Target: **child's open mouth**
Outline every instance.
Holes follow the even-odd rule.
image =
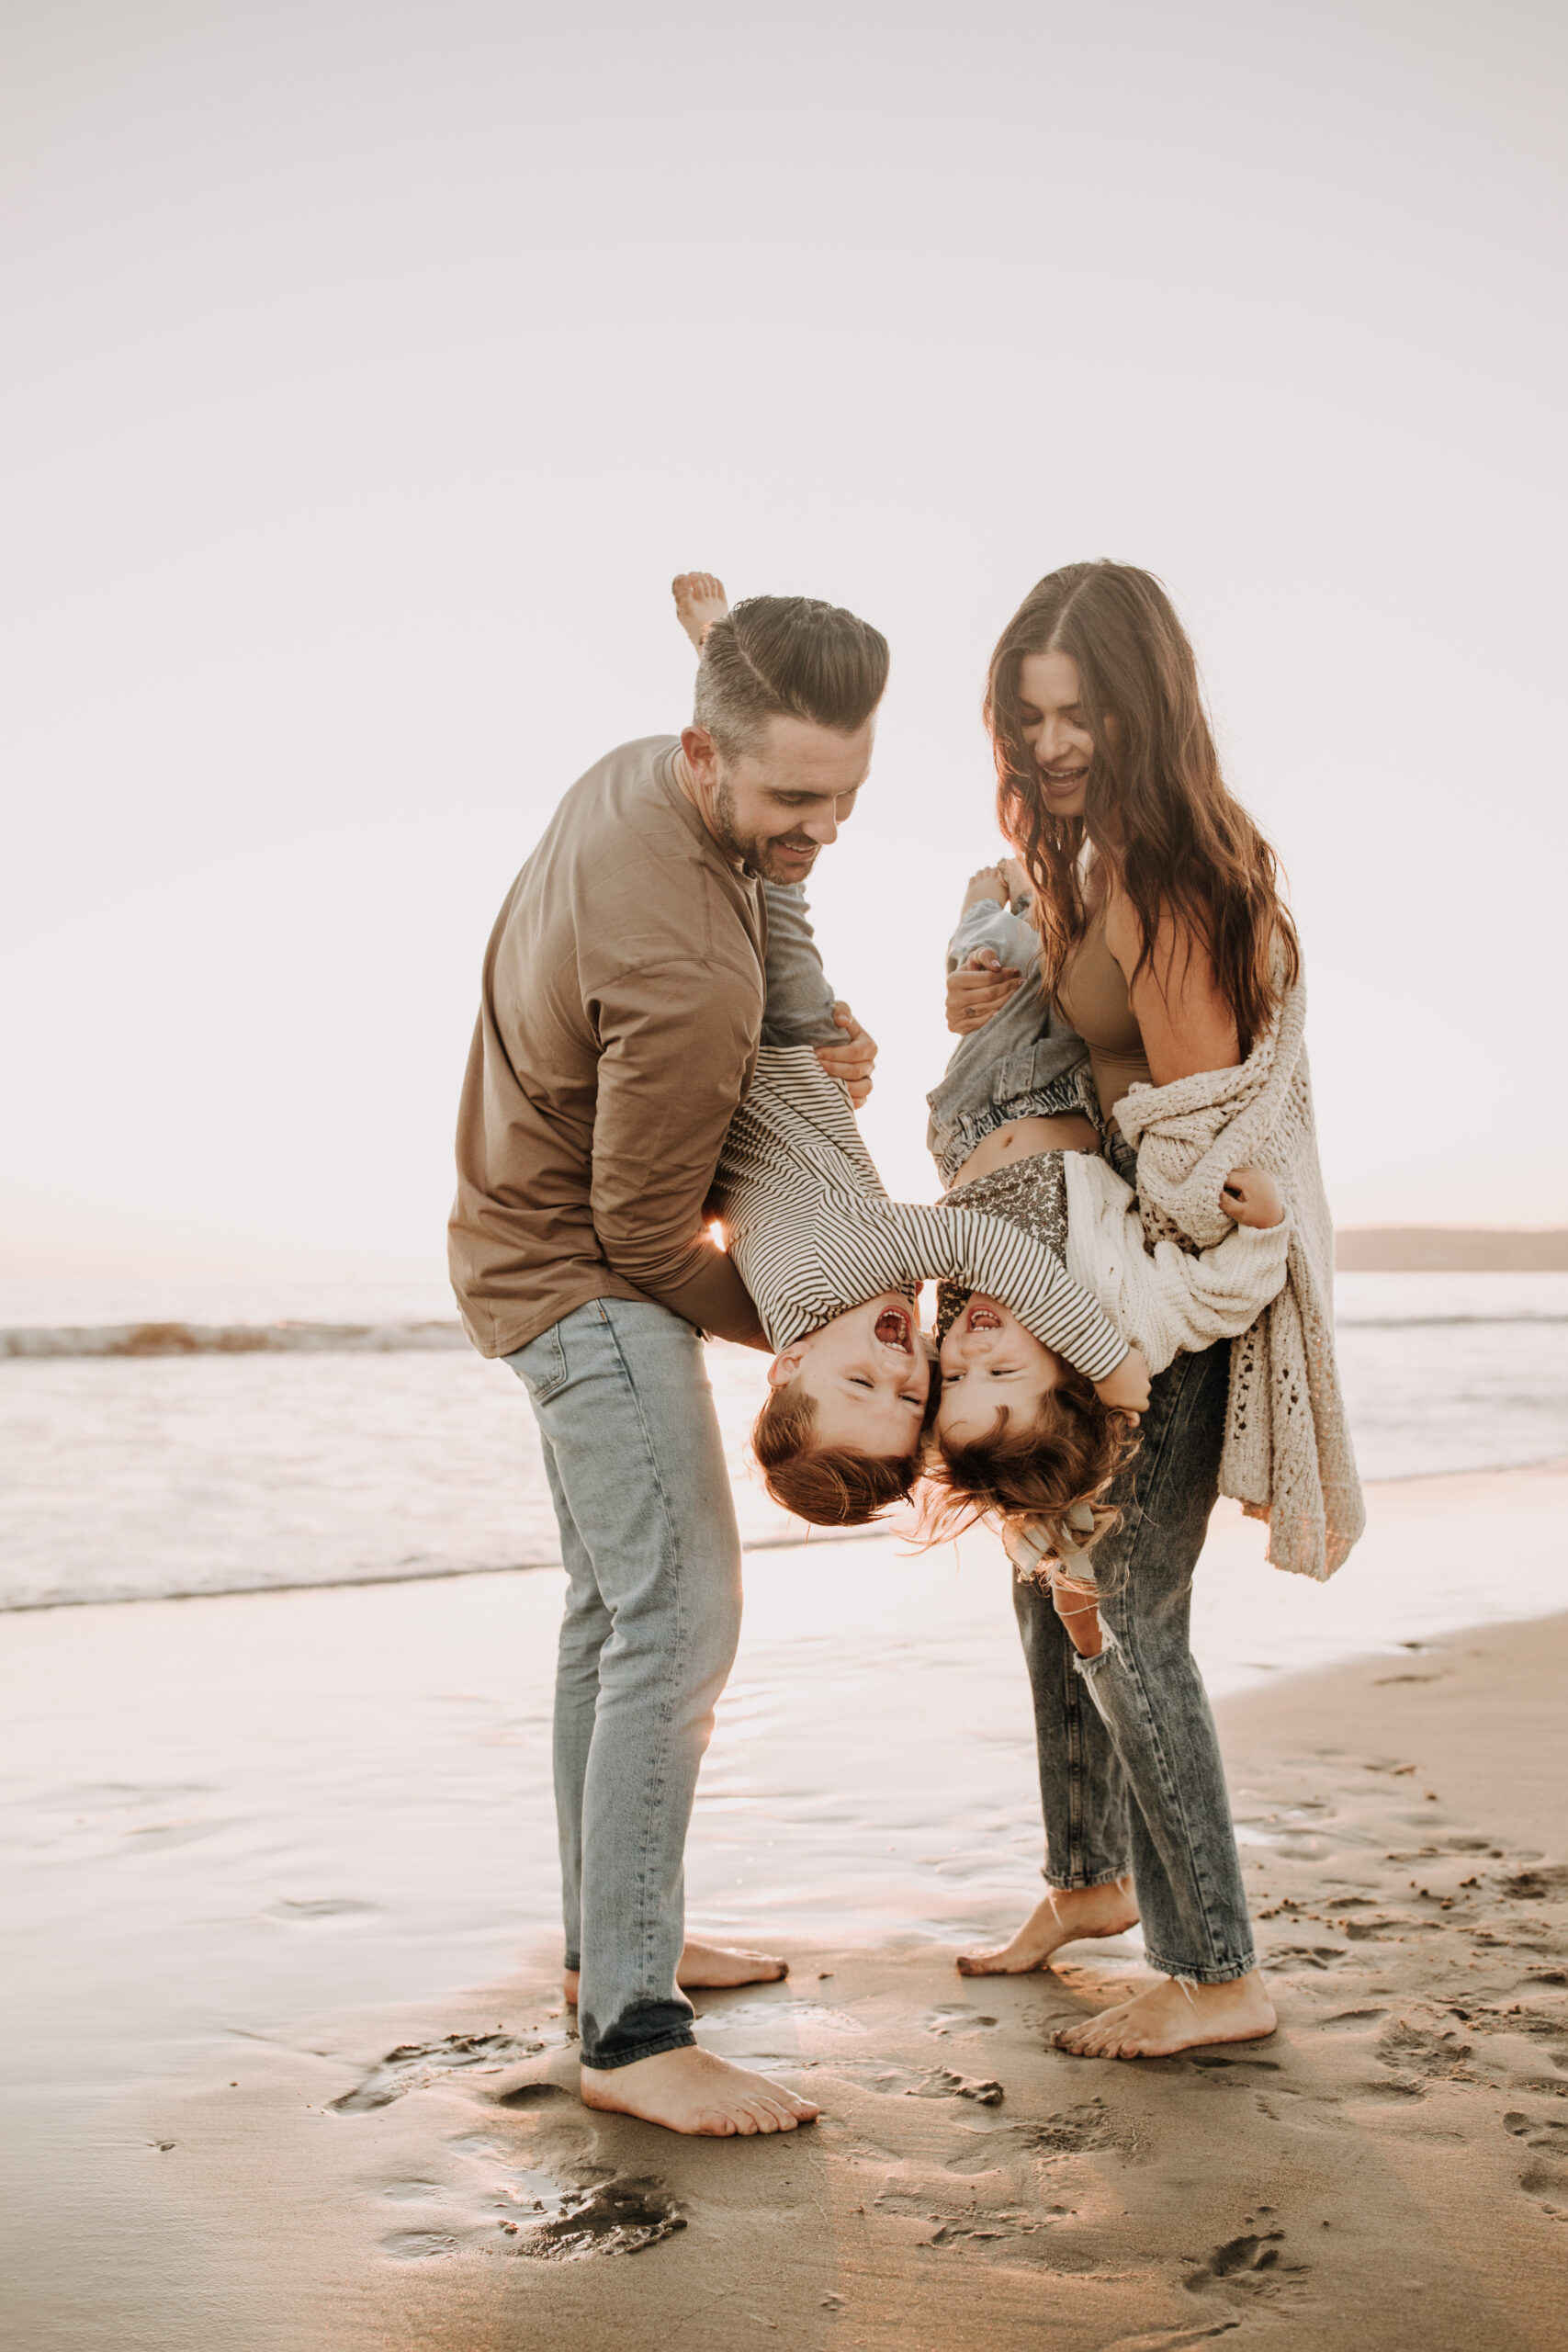
[[[913,1351],[909,1315],[906,1310],[886,1309],[877,1317],[874,1327],[874,1336],[879,1343],[912,1355]]]
[[[980,1330],[999,1330],[1002,1327],[1001,1317],[992,1309],[983,1306],[972,1306],[967,1313],[965,1320],[965,1329],[971,1332]]]

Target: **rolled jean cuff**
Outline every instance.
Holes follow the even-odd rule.
[[[580,2063],[590,2071],[612,2071],[673,2050],[695,2046],[694,2033],[689,2029],[660,2036],[619,2054],[600,2058],[581,2057]]]
[[[1047,1886],[1054,1892],[1082,1891],[1117,1883],[1131,1874],[1131,1864],[1125,1861],[1119,1865],[1096,1873],[1060,1874],[1052,1872],[1048,1867],[1043,1869],[1042,1875]]]
[[[1258,1966],[1255,1951],[1233,1962],[1220,1962],[1197,1966],[1158,1954],[1145,1945],[1145,1963],[1153,1973],[1177,1980],[1198,1984],[1215,1984],[1234,1982],[1251,1973]]]
[[[565,1970],[575,1973],[581,1973],[581,1952],[574,1954],[569,1950],[566,1954],[563,1962]]]

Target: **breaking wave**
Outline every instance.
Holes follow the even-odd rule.
[[[0,1329],[0,1359],[102,1358],[142,1358],[297,1352],[370,1353],[466,1348],[469,1342],[457,1320],[359,1324],[282,1320],[265,1324],[209,1325],[180,1321],[89,1326],[51,1326]]]

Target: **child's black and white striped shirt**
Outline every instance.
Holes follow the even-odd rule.
[[[863,1301],[890,1289],[912,1297],[922,1281],[947,1279],[999,1299],[1039,1339],[1093,1381],[1105,1377],[1127,1354],[1127,1341],[1046,1247],[1004,1222],[971,1209],[891,1202],[859,1131],[846,1090],[824,1072],[811,1047],[762,1048],[750,1091],[734,1115],[720,1157],[713,1198],[726,1229],[727,1244],[774,1346],[781,1349]]]

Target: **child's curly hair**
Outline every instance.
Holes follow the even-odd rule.
[[[1119,1522],[1122,1511],[1105,1499],[1111,1483],[1137,1449],[1136,1427],[1129,1416],[1103,1404],[1087,1377],[1068,1367],[1057,1385],[1044,1396],[1034,1424],[1012,1426],[1008,1408],[1001,1407],[989,1434],[963,1443],[937,1442],[926,1468],[929,1486],[923,1529],[931,1543],[948,1539],[986,1517],[1028,1516],[1048,1535],[1054,1556],[1060,1558],[1063,1547],[1080,1552],[1097,1543]],[[1069,1510],[1087,1503],[1095,1519],[1092,1534],[1066,1524]]]
[[[772,1390],[753,1426],[750,1444],[769,1494],[784,1510],[818,1527],[863,1526],[910,1494],[925,1465],[923,1437],[940,1394],[940,1381],[932,1376],[920,1443],[909,1456],[877,1456],[842,1448],[814,1447],[811,1441],[817,1419],[816,1401],[794,1381]]]

